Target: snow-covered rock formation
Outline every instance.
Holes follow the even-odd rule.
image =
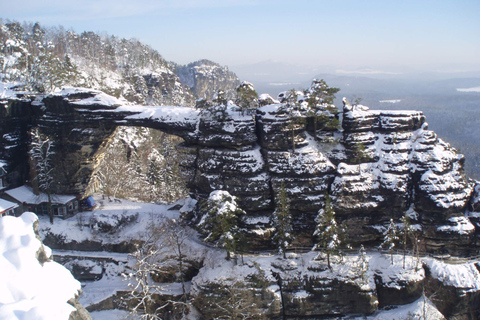
[[[43,132],[55,140],[55,178],[64,193],[85,194],[102,153],[102,149],[117,125],[152,127],[182,137],[186,142],[179,148],[185,155],[181,164],[188,176],[191,192],[199,197],[205,197],[214,190],[225,190],[238,197],[240,205],[247,213],[242,222],[252,234],[252,242],[260,246],[269,244],[269,218],[274,209],[280,182],[284,183],[290,202],[297,245],[311,246],[316,213],[323,207],[325,194],[329,194],[339,222],[345,222],[354,244],[378,244],[390,219],[397,222],[407,213],[414,224],[422,234],[422,248],[428,252],[470,255],[479,251],[475,245],[479,230],[465,216],[468,208],[473,219],[476,215],[476,202],[469,203],[476,184],[463,175],[463,156],[428,129],[423,113],[416,111],[371,111],[366,107],[344,105],[342,129],[313,130],[309,114],[302,111],[290,112],[284,102],[259,107],[254,113],[242,110],[232,103],[201,109],[185,107],[155,107],[124,105],[121,101],[97,91],[82,89],[70,89],[37,101],[13,99],[5,101],[0,122],[7,124],[4,137],[19,137],[14,142],[24,146],[25,129],[32,125],[38,125]],[[9,160],[9,148],[3,147],[1,156]]]
[[[229,71],[227,67],[223,67],[218,64],[208,60],[201,60],[183,66],[174,64],[172,69],[174,69],[180,80],[183,84],[190,88],[196,98],[205,99],[212,99],[219,89],[225,92],[226,98],[231,99],[234,97],[236,87],[241,83],[237,77],[233,72]]]

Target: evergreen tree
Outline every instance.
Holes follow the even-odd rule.
[[[283,180],[276,195],[276,208],[273,213],[271,222],[274,229],[273,241],[277,246],[279,253],[283,255],[283,258],[286,258],[286,249],[290,244],[293,238],[292,233],[292,227],[291,222],[292,218],[290,212],[290,203],[285,187]]]
[[[335,98],[335,94],[341,89],[333,87],[329,87],[323,79],[322,80],[314,79],[310,88],[305,90],[305,94],[307,105],[307,116],[313,120],[313,133],[316,140],[317,136],[316,134],[318,130],[333,130],[338,129],[340,123],[337,116],[338,110],[333,103]]]
[[[239,236],[241,231],[239,227],[239,217],[246,213],[238,207],[235,197],[231,195],[226,191],[218,190],[211,192],[209,198],[202,204],[200,209],[203,216],[198,225],[204,235],[203,241],[214,242],[219,246],[225,249],[227,253],[226,259],[229,260],[232,255],[236,253],[236,248],[239,240]]]
[[[387,228],[384,233],[384,240],[382,244],[381,245],[382,248],[386,248],[391,254],[391,264],[393,264],[393,255],[394,249],[399,240],[398,231],[398,229],[393,220],[392,218]]]
[[[298,100],[299,100],[299,93],[294,88],[284,93],[280,94],[282,104],[281,109],[285,113],[286,117],[286,130],[288,130],[291,137],[292,149],[295,153],[296,145],[295,139],[296,135],[296,131],[304,127],[305,123],[305,119],[301,109],[302,109],[301,105]]]
[[[251,83],[245,81],[236,88],[236,92],[237,96],[235,100],[235,104],[240,107],[243,112],[252,110],[258,108],[258,95]]]
[[[348,248],[346,226],[343,224],[339,226],[335,219],[335,213],[331,204],[330,196],[326,193],[325,200],[325,207],[319,211],[315,221],[317,225],[313,235],[317,237],[317,242],[313,248],[313,250],[319,249],[323,249],[327,256],[327,265],[331,270],[331,264],[330,259],[331,255],[343,255],[342,248]]]
[[[359,249],[358,256],[359,254],[358,262],[359,274],[361,278],[364,282],[367,282],[368,278],[368,274],[367,276],[369,266],[366,251],[363,245],[364,244],[362,244]]]
[[[213,99],[213,102],[217,105],[227,105],[227,100],[225,91],[219,89]]]
[[[357,164],[358,164],[371,161],[372,159],[368,151],[363,143],[358,143],[354,145],[353,145],[351,149],[352,151],[351,162]]]

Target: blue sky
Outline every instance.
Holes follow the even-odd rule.
[[[75,0],[54,0],[50,1],[26,0],[13,1],[0,0],[0,18],[36,22],[49,26],[63,25],[67,29],[107,32],[121,37],[136,38],[154,47],[168,60],[185,63],[205,58],[227,65],[249,64],[269,60],[308,66],[331,66],[347,68],[379,68],[396,70],[409,67],[426,70],[449,69],[453,70],[480,69],[480,0],[380,0],[225,0]]]

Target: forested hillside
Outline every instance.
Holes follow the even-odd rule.
[[[168,64],[157,51],[135,39],[121,39],[107,34],[102,35],[92,32],[84,32],[79,34],[61,27],[53,28],[45,28],[36,23],[29,23],[7,22],[0,25],[0,63],[2,67],[0,78],[2,82],[19,82],[25,85],[25,89],[46,93],[57,90],[63,86],[78,86],[98,89],[117,97],[122,97],[134,103],[159,105],[164,104],[192,104],[194,99],[190,90],[182,85],[173,71],[168,68]]]
[[[212,99],[220,89],[224,92],[224,96],[230,99],[234,97],[236,87],[241,83],[234,73],[216,63],[206,60],[197,61],[185,66],[172,62],[167,62],[157,51],[135,39],[123,39],[112,35],[89,32],[76,33],[63,27],[45,27],[37,23],[26,22],[22,23],[0,19],[0,84],[15,91],[49,94],[67,86],[93,88],[114,96],[128,103],[147,105],[178,105],[193,106],[197,99]],[[104,161],[96,175],[97,181],[97,190],[108,195],[147,201],[171,201],[186,193],[176,171],[179,160],[175,150],[175,145],[181,142],[181,139],[162,134],[152,129],[140,128],[124,128],[120,127],[110,141]],[[121,172],[125,175],[124,180],[117,175]],[[166,184],[172,188],[164,188]]]

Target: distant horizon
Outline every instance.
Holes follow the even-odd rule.
[[[103,32],[123,38],[135,38],[157,50],[166,60],[182,64],[207,59],[233,68],[270,61],[313,68],[323,66],[348,72],[364,69],[395,73],[416,70],[423,72],[432,72],[443,70],[471,71],[480,69],[480,20],[477,15],[480,10],[480,1],[470,0],[455,1],[413,0],[394,2],[375,0],[362,1],[348,0],[337,1],[287,0],[186,0],[179,2],[168,0],[139,0],[134,3],[126,0],[87,0],[80,2],[69,0],[52,0],[40,3],[33,0],[21,0],[2,3],[2,19],[23,22],[37,22],[46,27],[62,26],[78,33],[85,31]]]

